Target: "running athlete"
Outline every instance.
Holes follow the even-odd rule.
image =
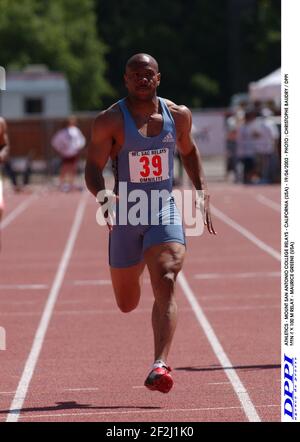
[[[154,338],[154,363],[144,385],[148,388],[166,393],[172,388],[173,382],[167,360],[177,321],[177,306],[175,298],[175,285],[177,274],[182,268],[185,252],[185,239],[182,221],[178,222],[179,215],[172,197],[166,199],[156,216],[156,222],[138,225],[121,222],[118,211],[123,197],[121,190],[126,184],[127,195],[141,189],[149,196],[153,190],[164,190],[172,192],[174,150],[177,145],[184,166],[195,188],[204,193],[204,212],[205,224],[210,234],[216,233],[212,224],[209,203],[209,195],[205,181],[200,154],[191,135],[192,117],[189,109],[157,96],[157,89],[160,83],[160,75],[157,61],[152,56],[145,54],[136,54],[127,61],[124,78],[128,96],[100,113],[95,119],[92,130],[91,142],[88,148],[85,176],[87,187],[94,196],[105,189],[105,183],[102,172],[108,160],[112,158],[115,177],[116,211],[116,219],[114,224],[107,218],[109,233],[109,260],[112,283],[117,304],[122,312],[130,312],[137,307],[141,293],[141,276],[146,264],[148,268],[154,295],[154,302],[152,312],[152,323]],[[167,213],[173,214],[168,224],[161,222]],[[151,216],[153,211],[150,203],[147,207]]]
[[[1,188],[3,188],[3,184],[1,180],[2,175],[1,174],[3,168],[5,172],[9,178],[13,186],[15,191],[18,192],[21,190],[17,182],[17,177],[15,172],[12,167],[11,163],[9,159],[10,149],[8,136],[7,129],[7,124],[4,118],[0,117],[0,194],[1,196]],[[2,195],[2,212],[3,210],[4,203],[3,200],[3,193]],[[29,175],[25,175],[27,180],[29,177]],[[1,198],[0,200],[0,209],[1,207]]]
[[[2,218],[4,207],[3,186],[3,184],[1,170],[1,165],[4,164],[8,157],[9,151],[8,141],[7,130],[7,126],[5,121],[1,116],[0,118],[0,223]]]

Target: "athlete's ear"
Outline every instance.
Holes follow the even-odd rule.
[[[161,75],[159,72],[157,75],[157,86],[161,85],[160,84],[161,79]]]

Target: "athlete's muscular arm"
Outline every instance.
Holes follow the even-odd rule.
[[[177,144],[183,164],[187,173],[193,184],[197,190],[202,190],[206,193],[208,192],[203,169],[200,153],[191,134],[192,120],[191,112],[184,106],[177,106],[178,109],[176,115]]]
[[[204,222],[210,234],[216,234],[212,223],[209,204],[210,197],[207,186],[200,153],[193,138],[191,133],[192,125],[192,116],[190,110],[184,106],[178,106],[174,105],[170,109],[173,115],[176,124],[177,140],[177,145],[182,161],[184,167],[196,190],[203,191],[204,195]]]
[[[0,164],[6,161],[8,157],[9,153],[9,145],[7,132],[7,128],[6,123],[4,119],[0,117]]]
[[[113,127],[110,115],[108,111],[102,111],[96,118],[93,124],[91,136],[91,141],[88,147],[85,171],[85,179],[87,187],[94,196],[97,196],[98,192],[105,189],[105,183],[102,172],[110,156],[113,145],[113,138],[112,133]]]

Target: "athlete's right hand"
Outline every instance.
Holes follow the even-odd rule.
[[[98,203],[100,204],[100,208],[97,212],[97,216],[96,216],[98,224],[103,225],[107,225],[110,232],[112,231],[115,224],[116,216],[116,202],[118,197],[113,191],[109,190],[103,190],[98,193],[96,198]]]

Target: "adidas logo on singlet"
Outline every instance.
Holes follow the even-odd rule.
[[[162,142],[174,142],[174,138],[172,134],[172,133],[169,132],[163,139]]]

